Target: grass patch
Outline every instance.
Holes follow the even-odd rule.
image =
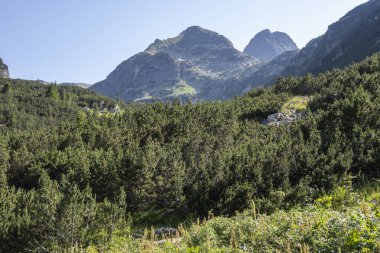
[[[153,99],[154,98],[150,95],[148,94],[150,93],[144,92],[144,96],[140,98],[133,100],[136,102],[142,101],[145,100]]]
[[[195,89],[188,84],[187,82],[182,80],[181,83],[176,86],[172,89],[172,94],[170,96],[176,97],[178,96],[185,95],[189,95],[193,96],[197,93]]]
[[[292,110],[301,111],[306,109],[310,100],[310,97],[300,96],[296,96],[294,97],[293,97],[284,104],[281,109],[281,112],[285,113],[286,112]]]

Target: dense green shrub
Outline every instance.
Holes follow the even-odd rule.
[[[275,213],[285,218],[278,210],[288,210],[300,204],[306,205],[323,194],[332,191],[350,175],[354,177],[354,185],[368,179],[380,179],[380,82],[379,55],[375,55],[365,61],[342,70],[336,70],[314,77],[280,79],[274,87],[253,91],[245,96],[222,102],[207,102],[196,104],[163,103],[122,105],[121,113],[111,112],[116,102],[79,88],[50,86],[28,81],[0,79],[0,181],[2,202],[0,216],[1,235],[0,242],[3,251],[16,252],[26,250],[39,251],[43,248],[68,247],[78,244],[86,246],[97,240],[111,241],[113,232],[124,227],[113,219],[129,213],[134,214],[153,210],[205,217],[211,209],[217,215],[230,215],[248,208],[253,202],[261,213]],[[261,124],[268,115],[280,111],[284,104],[295,96],[310,97],[304,117],[292,123],[275,127]],[[74,216],[79,219],[73,228],[66,227],[66,220]],[[100,217],[88,213],[87,206],[93,206]],[[315,247],[304,238],[305,247]],[[162,217],[161,225],[165,225],[165,216]],[[224,247],[218,240],[216,246]]]

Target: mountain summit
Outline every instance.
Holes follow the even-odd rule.
[[[180,45],[185,47],[189,46],[200,45],[212,45],[222,47],[233,47],[233,46],[232,42],[222,35],[219,35],[218,33],[205,29],[202,28],[198,26],[193,26],[188,28],[183,32],[181,34],[182,38],[179,44]]]
[[[188,28],[176,37],[163,40],[158,39],[143,52],[135,55],[120,64],[105,80],[93,85],[89,88],[114,98],[120,98],[128,102],[135,101],[168,100],[175,99],[203,100],[228,98],[236,92],[233,82],[256,71],[261,62],[253,57],[238,51],[227,38],[215,32],[197,26],[193,26]]]
[[[160,40],[158,39],[147,48],[145,52],[153,54],[158,52],[169,48],[172,50],[176,49],[181,50],[190,49],[194,47],[205,46],[223,48],[233,48],[233,44],[224,36],[212,31],[202,28],[198,26],[193,26],[188,28],[184,31],[177,37],[165,40]]]
[[[0,78],[8,78],[10,77],[9,74],[8,66],[4,64],[1,58],[0,59]]]
[[[285,33],[281,32],[272,32],[268,29],[266,29],[257,34],[253,38],[244,50],[244,52],[261,60],[265,62],[268,62],[272,60],[285,52],[299,49],[290,36]]]

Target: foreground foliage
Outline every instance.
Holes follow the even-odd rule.
[[[225,217],[219,217],[208,219],[201,223],[196,223],[187,228],[181,228],[181,241],[174,238],[160,244],[157,240],[152,240],[149,236],[136,240],[126,234],[122,237],[115,236],[109,247],[105,252],[229,252],[266,252],[270,253],[277,252],[380,252],[380,246],[380,194],[379,190],[367,189],[369,192],[359,194],[346,187],[339,187],[330,195],[326,195],[316,200],[314,204],[301,208],[294,208],[287,212],[283,211],[278,211],[271,215],[258,214],[256,208],[253,204],[249,209],[231,218]],[[84,252],[99,252],[96,246],[89,246]]]

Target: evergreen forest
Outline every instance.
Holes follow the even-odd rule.
[[[375,54],[362,62],[314,76],[279,78],[273,86],[256,89],[243,96],[224,101],[194,103],[181,101],[127,104],[104,97],[86,89],[14,79],[0,79],[0,252],[195,252],[380,252],[380,54]],[[289,101],[296,104],[295,109],[302,112],[302,117],[292,122],[274,125],[264,123],[269,116],[288,109]],[[153,230],[160,227],[173,227],[179,229],[168,239],[162,238]],[[298,98],[304,98],[297,107]]]

